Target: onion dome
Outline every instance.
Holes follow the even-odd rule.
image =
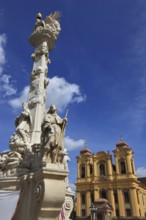
[[[122,140],[121,140],[117,142],[116,145],[117,148],[121,147],[124,148],[129,148],[128,144],[124,141]]]
[[[92,153],[90,149],[86,147],[85,146],[82,150],[81,148],[80,154],[86,156],[92,156]]]

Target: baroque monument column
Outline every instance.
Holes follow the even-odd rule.
[[[48,24],[49,26],[49,21],[48,16],[45,21],[42,20],[42,16],[39,12],[37,15],[37,19],[35,24],[34,29],[30,37],[30,41],[31,45],[35,47],[35,51],[32,55],[32,58],[34,62],[32,71],[31,75],[29,96],[28,100],[28,104],[32,115],[31,139],[31,144],[40,144],[41,140],[41,127],[43,119],[45,113],[46,93],[47,86],[49,82],[47,75],[48,69],[47,64],[50,64],[49,53],[54,47],[54,40],[55,40],[53,35],[47,27]],[[58,24],[59,29],[58,27],[56,38],[60,31],[59,21]]]
[[[63,142],[66,124],[67,122],[67,112],[63,120],[58,114],[56,106],[52,103],[49,109],[46,109],[47,89],[49,82],[47,77],[48,69],[48,64],[50,64],[49,53],[55,48],[54,44],[61,30],[59,21],[60,17],[60,12],[56,12],[52,13],[43,20],[40,13],[37,14],[34,28],[30,36],[30,43],[35,49],[32,55],[33,62],[33,66],[30,78],[30,85],[27,103],[22,103],[22,111],[20,115],[16,117],[15,123],[16,129],[9,141],[10,150],[4,154],[0,153],[0,190],[20,190],[20,195],[18,204],[13,217],[14,220],[56,220],[59,216],[61,210],[64,206],[64,212],[65,220],[68,219],[73,207],[73,202],[72,200],[73,194],[69,186],[68,175],[68,163],[70,160],[68,156],[67,151],[64,147]]]

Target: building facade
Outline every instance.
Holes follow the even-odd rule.
[[[140,178],[138,179],[136,175],[132,148],[125,142],[121,140],[116,145],[115,151],[113,149],[114,159],[114,163],[112,160],[112,155],[108,152],[98,152],[94,154],[86,147],[81,150],[79,156],[77,156],[77,167],[78,171],[76,185],[76,194],[77,198],[76,203],[76,214],[78,219],[82,217],[86,218],[90,216],[90,210],[91,204],[95,202],[98,198],[104,198],[108,200],[111,205],[113,210],[112,215],[113,218],[132,218],[130,219],[139,218],[146,218],[146,185],[144,184],[145,178]]]

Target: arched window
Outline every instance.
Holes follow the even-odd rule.
[[[115,204],[118,204],[118,198],[117,191],[114,191],[114,196]]]
[[[80,171],[81,173],[81,178],[85,178],[85,165],[81,165]]]
[[[100,175],[100,176],[105,175],[105,167],[104,163],[102,163],[99,165]]]
[[[103,198],[107,199],[107,194],[105,190],[102,190],[100,193],[100,197]]]
[[[121,174],[126,174],[126,170],[125,161],[123,160],[121,161],[120,162],[120,168]]]
[[[91,164],[89,164],[90,175],[94,174],[93,173],[93,165]]]

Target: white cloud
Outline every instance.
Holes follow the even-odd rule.
[[[84,139],[74,140],[68,136],[64,138],[64,143],[65,149],[66,147],[68,151],[76,149],[84,146],[85,144],[85,140]]]
[[[9,103],[14,109],[17,109],[21,107],[22,106],[22,102],[26,102],[28,97],[29,87],[30,86],[25,86],[27,87],[24,87],[23,91],[21,93],[19,98],[15,98],[10,100]]]
[[[144,167],[140,167],[136,169],[136,173],[138,177],[146,177],[146,168]]]
[[[85,100],[85,96],[81,95],[80,89],[78,85],[76,84],[72,84],[68,82],[63,78],[60,78],[55,76],[51,79],[50,80],[47,91],[47,107],[51,105],[51,104],[55,104],[60,112],[68,106],[68,104],[76,102],[77,103],[81,102]],[[23,90],[18,98],[12,99],[9,102],[9,103],[12,107],[16,109],[21,107],[22,102],[26,102],[28,96],[29,88],[27,85]]]
[[[51,104],[55,104],[57,107],[59,111],[61,111],[65,108],[66,108],[69,103],[74,103],[74,102],[78,103],[84,101],[86,97],[81,95],[79,86],[76,84],[72,84],[68,82],[63,78],[60,78],[56,76],[51,79],[48,87],[48,93],[47,106],[50,106]]]
[[[5,51],[4,48],[6,44],[6,35],[5,34],[1,34],[0,37],[0,74],[2,74],[4,64],[6,63]]]
[[[0,79],[0,83],[1,87],[0,90],[3,94],[3,97],[8,96],[10,96],[16,94],[16,91],[18,91],[14,88],[12,83],[10,82],[11,76],[6,74],[3,74]]]
[[[5,49],[6,41],[6,36],[5,34],[1,34],[0,37],[0,100],[1,104],[3,102],[5,97],[8,96],[10,96],[16,94],[16,90],[17,91],[14,87],[13,83],[11,81],[11,76],[7,74],[3,74],[6,62],[6,57],[4,47]]]

